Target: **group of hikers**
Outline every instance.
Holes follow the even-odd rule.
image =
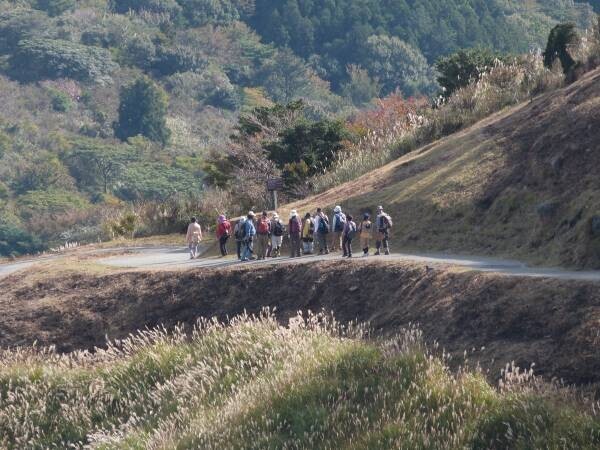
[[[317,253],[321,255],[342,250],[344,257],[352,258],[353,254],[352,244],[355,238],[359,238],[361,248],[365,257],[369,255],[371,241],[375,238],[375,255],[389,255],[389,239],[392,226],[392,219],[380,205],[373,221],[369,213],[364,213],[358,225],[352,215],[345,215],[340,206],[335,206],[331,220],[319,207],[313,215],[308,211],[302,219],[296,210],[292,210],[286,225],[275,211],[270,214],[264,210],[258,218],[253,211],[249,211],[246,217],[240,218],[234,227],[225,215],[219,215],[217,221],[216,236],[219,242],[220,254],[225,257],[228,253],[226,244],[230,238],[235,239],[238,260],[245,261],[281,256],[281,252],[284,235],[289,236],[290,257],[293,258]],[[189,247],[191,259],[198,258],[198,244],[202,239],[202,231],[197,219],[193,217],[189,225],[186,239]]]

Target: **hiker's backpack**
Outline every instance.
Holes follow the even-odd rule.
[[[277,220],[274,225],[273,228],[273,235],[277,237],[279,237],[283,236],[284,232],[284,228],[283,225],[280,220]]]
[[[349,239],[354,239],[355,236],[357,231],[356,226],[354,223],[350,222],[348,225],[348,229],[347,236]]]
[[[315,230],[315,224],[313,219],[307,219],[310,220],[309,228],[309,232],[311,235],[314,234]]]
[[[342,232],[346,223],[346,218],[344,214],[340,213],[336,213],[335,216],[336,220],[335,221],[335,227],[334,231],[337,232]]]
[[[257,229],[258,234],[265,235],[269,234],[270,225],[268,220],[262,218],[259,222],[258,227],[258,231]]]
[[[328,221],[326,217],[319,217],[319,221],[318,232],[320,234],[328,234],[330,230],[329,229],[329,225]]]
[[[383,221],[387,229],[388,228],[392,228],[393,224],[392,220],[390,216],[386,214],[384,214],[383,217]]]
[[[298,218],[296,217],[294,217],[290,219],[290,227],[289,232],[292,233],[300,233],[301,231],[301,224]]]
[[[244,240],[244,239],[246,235],[246,223],[238,222],[236,226],[235,235],[235,236],[237,240]]]

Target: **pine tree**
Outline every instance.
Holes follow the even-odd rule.
[[[122,140],[126,140],[130,137],[140,135],[144,136],[150,140],[164,145],[168,142],[171,133],[166,124],[166,117],[168,100],[165,91],[144,75],[130,85],[123,88],[120,94],[120,103],[118,113],[118,120],[114,125],[115,135]]]

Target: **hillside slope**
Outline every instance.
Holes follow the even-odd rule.
[[[572,85],[490,117],[461,132],[422,148],[360,178],[288,206],[303,211],[340,204],[355,214],[373,210],[381,203],[394,218],[393,250],[410,249],[435,250],[508,256],[521,258],[530,262],[588,268],[600,268],[600,136],[600,82],[600,71],[596,70]]]

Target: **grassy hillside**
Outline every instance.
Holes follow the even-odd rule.
[[[494,390],[479,373],[467,370],[452,375],[439,357],[432,357],[422,345],[419,332],[411,329],[384,343],[363,341],[358,332],[340,333],[334,323],[324,317],[291,319],[289,328],[282,328],[269,316],[258,319],[238,318],[226,326],[205,320],[188,336],[180,330],[171,335],[159,330],[140,333],[104,351],[58,356],[51,352],[28,349],[1,353],[0,441],[5,448],[80,447],[86,444],[103,449],[158,448],[162,449],[215,448],[261,449],[268,448],[362,448],[380,449],[402,447],[409,441],[411,448],[548,448],[591,449],[600,446],[600,422],[569,397],[531,380],[528,374],[506,373],[501,391]]]
[[[420,149],[355,180],[288,206],[303,211],[340,204],[353,213],[372,212],[381,203],[395,219],[392,242],[393,250],[416,249],[513,256],[537,263],[593,268],[600,268],[600,182],[596,169],[600,167],[599,134],[600,71],[595,70],[574,84],[495,115],[465,130]]]

